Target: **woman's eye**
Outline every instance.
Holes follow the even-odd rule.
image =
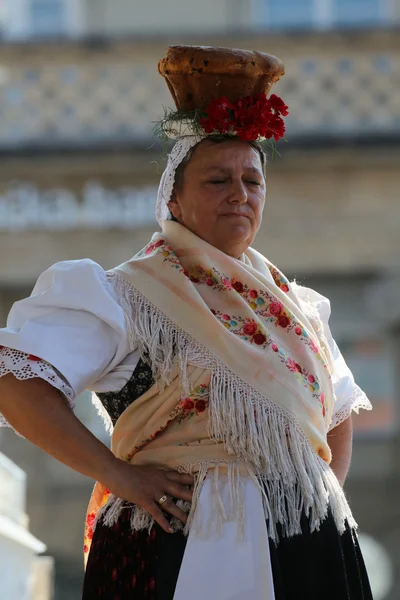
[[[260,182],[252,180],[247,180],[246,183],[253,185],[259,186],[261,185]]]
[[[216,184],[222,184],[226,182],[226,180],[213,180],[209,183]]]

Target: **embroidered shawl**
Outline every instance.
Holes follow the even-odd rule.
[[[308,306],[300,302],[286,277],[261,254],[250,248],[238,260],[226,255],[176,222],[165,221],[162,233],[156,233],[149,244],[131,260],[119,266],[109,274],[117,279],[133,347],[139,346],[143,357],[150,362],[156,382],[154,386],[125,410],[116,424],[112,440],[112,450],[118,457],[131,462],[198,474],[193,501],[186,530],[196,526],[196,503],[205,476],[224,478],[231,487],[231,507],[225,508],[215,497],[214,527],[227,519],[237,519],[239,526],[243,522],[242,477],[251,477],[258,482],[263,497],[269,536],[275,540],[277,523],[281,524],[285,535],[301,533],[300,520],[303,510],[309,516],[312,529],[317,528],[324,517],[329,503],[339,529],[343,530],[346,519],[353,523],[345,497],[329,465],[331,455],[326,436],[333,409],[332,361],[319,318]],[[107,524],[115,523],[124,503],[97,486],[89,509],[88,525],[92,525],[98,509]],[[136,507],[132,512],[132,526],[136,529],[152,526],[152,517],[143,509]]]

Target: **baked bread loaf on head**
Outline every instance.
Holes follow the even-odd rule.
[[[158,67],[160,73],[165,79],[178,110],[191,111],[196,109],[205,110],[214,98],[226,97],[229,101],[234,102],[245,96],[254,96],[261,93],[268,95],[271,87],[285,72],[284,65],[278,58],[262,52],[228,48],[193,46],[172,46],[168,49],[166,57],[160,60]]]

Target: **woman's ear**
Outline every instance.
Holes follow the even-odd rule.
[[[174,189],[171,195],[171,198],[168,204],[168,207],[172,214],[175,219],[179,220],[181,216],[181,212],[179,204],[177,200],[177,198],[175,190]]]

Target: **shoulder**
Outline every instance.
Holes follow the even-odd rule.
[[[324,323],[328,323],[331,313],[331,303],[329,299],[313,289],[305,286],[300,285],[295,281],[291,282],[291,287],[296,296],[301,304],[305,304],[308,305],[310,309],[317,312],[320,318]]]

